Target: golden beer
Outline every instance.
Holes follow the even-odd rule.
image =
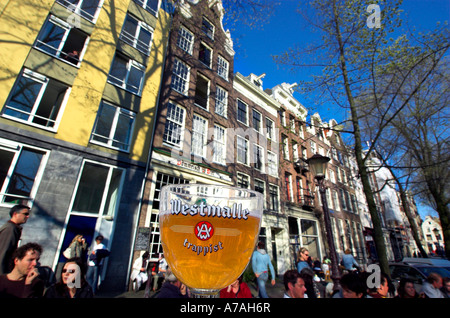
[[[160,219],[161,239],[165,258],[169,265],[170,269],[178,279],[193,290],[202,290],[217,291],[229,285],[239,277],[245,269],[254,250],[258,236],[262,212],[262,194],[255,195],[251,190],[252,198],[221,200],[222,204],[217,204],[217,197],[211,198],[205,195],[163,195],[163,188],[161,200]],[[247,190],[239,188],[239,194]],[[232,191],[236,188],[225,188]]]

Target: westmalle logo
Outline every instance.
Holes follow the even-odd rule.
[[[203,241],[210,239],[212,237],[214,233],[214,229],[211,223],[210,223],[206,221],[201,221],[203,222],[199,222],[195,227],[195,234],[197,238]]]

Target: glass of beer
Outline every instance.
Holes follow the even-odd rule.
[[[168,185],[163,187],[160,194],[160,223],[161,239],[165,258],[173,274],[190,289],[194,297],[217,297],[220,290],[226,287],[236,280],[247,267],[258,238],[263,210],[263,195],[257,191],[220,185],[184,184],[182,185]]]

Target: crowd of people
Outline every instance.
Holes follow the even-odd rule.
[[[88,250],[86,242],[82,235],[77,235],[63,253],[67,260],[63,265],[60,275],[56,281],[48,285],[48,281],[42,280],[38,265],[42,247],[36,243],[28,243],[18,246],[22,231],[22,225],[26,223],[30,215],[30,208],[23,205],[17,205],[10,209],[10,220],[0,228],[0,298],[93,298],[96,293],[98,278],[104,258],[110,254],[102,242],[103,236],[97,236],[92,247]],[[330,274],[330,260],[325,257],[322,262],[316,260],[312,261],[308,249],[301,247],[298,252],[296,262],[296,269],[286,271],[283,276],[284,298],[450,298],[450,279],[431,272],[420,291],[416,290],[414,281],[406,278],[400,280],[397,289],[388,276],[380,272],[379,285],[368,284],[370,274],[360,270],[360,267],[348,249],[341,258],[340,265],[342,272],[339,282],[335,287]],[[188,288],[171,273],[170,268],[161,253],[157,263],[149,263],[149,252],[145,252],[134,261],[130,279],[136,292],[145,286],[145,297],[149,297],[151,291],[156,292],[156,298],[187,298],[192,296]],[[275,270],[263,242],[259,242],[250,262],[255,278],[258,298],[269,298],[265,284],[270,280],[272,286],[276,284]],[[228,286],[219,291],[219,298],[253,298],[250,287],[241,276]]]

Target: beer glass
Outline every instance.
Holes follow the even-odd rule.
[[[160,230],[164,256],[173,274],[190,289],[194,297],[217,297],[220,290],[231,284],[242,274],[249,262],[257,242],[263,210],[263,195],[257,191],[220,185],[184,184],[182,185],[169,185],[162,187],[160,195]]]

